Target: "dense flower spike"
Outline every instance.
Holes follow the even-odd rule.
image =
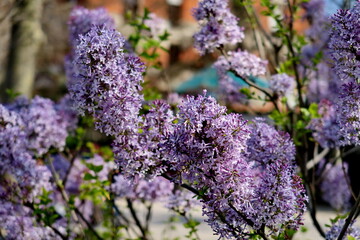
[[[42,155],[47,152],[52,147],[61,150],[64,148],[67,135],[68,122],[63,118],[64,116],[57,111],[56,106],[51,100],[36,96],[34,99],[30,100],[20,97],[9,107],[18,113],[24,123],[27,140],[28,141],[27,148],[32,151],[37,155]],[[67,107],[63,106],[63,111],[68,108]]]
[[[143,179],[141,179],[136,182],[130,183],[123,175],[118,175],[114,177],[115,181],[112,185],[112,189],[116,195],[116,196],[121,197],[125,197],[130,199],[133,201],[150,201],[148,202],[162,201],[166,200],[171,195],[175,185],[162,177],[155,177],[152,181],[148,181]]]
[[[140,83],[143,81],[142,74],[144,70],[143,64],[138,57],[131,55],[126,55],[123,53],[124,39],[116,30],[95,26],[85,35],[80,37],[80,42],[75,52],[73,64],[77,70],[73,81],[69,82],[69,90],[76,106],[82,114],[87,111],[95,117],[96,121],[96,128],[108,135],[131,134],[137,131],[137,126],[133,125],[140,120],[138,116],[143,98],[140,94],[141,87]]]
[[[312,70],[308,69],[309,74],[306,76],[309,78],[309,82],[307,86],[307,92],[306,94],[309,102],[314,102],[319,103],[321,100],[326,99],[334,103],[339,95],[339,89],[341,89],[341,83],[336,75],[336,74],[329,64],[324,62],[320,62],[316,67],[318,68],[316,70]]]
[[[340,129],[340,133],[341,137],[340,142],[343,145],[349,145],[353,144],[358,145],[360,144],[360,85],[351,81],[350,83],[343,85],[342,92],[340,96],[339,100],[337,104],[337,111],[341,114],[338,114],[339,120]]]
[[[234,237],[234,229],[243,229],[245,232],[246,224],[244,219],[233,209],[229,205],[230,201],[235,206],[236,210],[242,212],[246,211],[251,198],[251,179],[247,164],[243,156],[246,146],[246,141],[249,136],[248,128],[245,120],[242,119],[241,115],[233,114],[226,114],[226,108],[217,104],[214,98],[203,96],[189,97],[179,106],[178,123],[174,132],[170,137],[166,145],[168,153],[168,158],[172,163],[172,170],[177,173],[172,175],[175,181],[188,183],[194,186],[198,189],[204,189],[206,193],[202,196],[203,208],[203,213],[208,216],[208,222],[215,232],[221,236]]]
[[[36,161],[33,157],[33,153],[29,151],[28,146],[32,141],[28,139],[29,137],[26,127],[19,114],[16,113],[7,109],[2,105],[0,105],[0,175],[3,176],[0,188],[0,193],[1,199],[9,199],[16,200],[20,199],[32,202],[36,196],[42,193],[42,188],[49,190],[53,189],[49,181],[51,175],[45,166],[36,165]]]
[[[164,34],[167,28],[167,22],[163,19],[159,17],[155,14],[154,13],[150,13],[148,16],[148,19],[145,19],[144,23],[149,29],[144,33],[146,34],[153,38],[157,39],[160,35]]]
[[[21,205],[16,205],[10,202],[4,202],[0,200],[0,235],[2,239],[21,240],[41,240],[45,239],[60,240],[61,238],[49,227],[45,227],[40,224],[36,224],[36,218],[32,215],[30,210],[25,207]]]
[[[324,176],[320,186],[321,191],[323,200],[327,202],[335,209],[339,211],[347,211],[351,206],[350,199],[351,201],[351,192],[345,176],[341,164],[337,164],[333,166],[332,164],[326,164],[324,171]],[[348,164],[344,163],[345,172],[348,173]]]
[[[328,232],[326,232],[326,237],[325,235],[326,240],[331,240],[338,239],[339,236],[344,224],[345,224],[345,220],[343,219],[341,219],[332,225]],[[360,239],[360,229],[354,226],[353,227],[354,221],[347,230],[344,236],[343,240],[352,239]]]
[[[228,1],[224,0],[201,0],[199,4],[198,8],[194,9],[194,17],[199,23],[201,27],[200,31],[194,35],[194,45],[199,51],[203,55],[208,52],[213,52],[217,48],[224,46],[222,45],[230,44],[234,45],[240,42],[244,39],[244,29],[238,26],[238,20],[230,11],[228,5]]]
[[[219,75],[222,76],[228,71],[232,71],[233,72],[241,77],[256,76],[265,74],[266,70],[267,61],[263,60],[252,54],[245,51],[238,50],[236,51],[232,51],[228,52],[228,57],[226,58],[223,56],[219,57],[217,61],[215,62],[214,67],[216,68]]]
[[[94,25],[99,26],[105,27],[111,29],[115,29],[115,24],[112,18],[104,8],[100,8],[92,10],[90,10],[80,6],[74,8],[71,12],[70,17],[68,22],[70,34],[70,42],[74,48],[79,44],[79,39],[81,35],[87,34]]]
[[[358,81],[360,80],[360,3],[358,0],[353,7],[349,10],[339,10],[332,18],[332,31],[330,40],[329,45],[331,52],[331,56],[334,62],[334,68],[341,80],[345,80]]]
[[[326,148],[334,148],[339,146],[340,135],[339,134],[340,127],[338,121],[339,116],[336,111],[336,106],[328,100],[324,99],[319,103],[318,108],[318,114],[321,116],[318,118],[313,118],[307,127],[313,131],[312,133],[315,140],[319,143],[321,147]]]
[[[152,106],[148,113],[144,115],[135,132],[131,135],[119,135],[115,140],[113,148],[117,162],[122,170],[124,175],[127,177],[142,176],[140,177],[152,178],[157,175],[161,175],[167,168],[166,164],[164,164],[162,159],[163,151],[162,145],[165,143],[168,137],[173,131],[173,123],[174,117],[169,105],[163,101],[154,101]]]
[[[295,146],[287,133],[279,132],[258,118],[253,125],[251,137],[248,141],[248,150],[247,155],[249,163],[252,167],[254,177],[254,196],[251,205],[254,210],[255,214],[252,218],[256,228],[260,228],[263,224],[276,232],[283,231],[278,227],[284,224],[288,228],[298,229],[296,228],[302,224],[302,216],[306,209],[305,203],[307,199],[301,180],[296,174],[295,153]]]
[[[272,76],[269,82],[270,88],[276,95],[281,97],[290,95],[295,87],[296,85],[294,78],[287,75],[288,74],[283,73],[281,74],[276,74]]]
[[[61,98],[59,102],[55,105],[55,108],[57,112],[60,116],[61,120],[66,127],[67,131],[73,131],[76,129],[78,121],[77,111],[73,108],[73,103],[69,94],[67,94],[62,98]]]

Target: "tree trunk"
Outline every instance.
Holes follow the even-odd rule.
[[[36,57],[43,35],[40,22],[43,5],[43,0],[16,0],[15,9],[16,12],[12,20],[11,38],[5,79],[0,89],[1,93],[5,100],[7,100],[6,94],[4,94],[6,89],[10,89],[14,92],[22,94],[28,97],[32,96],[33,87],[36,71]]]

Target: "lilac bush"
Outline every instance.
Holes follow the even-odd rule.
[[[79,7],[72,11],[69,22],[71,51],[65,63],[69,94],[57,103],[38,96],[31,99],[20,97],[10,104],[0,105],[0,237],[7,239],[75,239],[79,238],[110,239],[131,238],[133,233],[138,239],[151,239],[150,225],[152,204],[159,201],[186,220],[186,225],[190,230],[189,237],[196,232],[197,223],[190,218],[193,206],[201,206],[205,220],[218,238],[233,239],[290,239],[303,223],[303,216],[308,207],[315,227],[325,239],[360,238],[352,225],[360,210],[360,196],[351,207],[351,191],[346,174],[349,164],[339,162],[348,154],[347,149],[359,143],[359,58],[359,1],[350,10],[341,10],[328,21],[324,14],[322,1],[316,0],[301,4],[311,27],[304,38],[294,31],[293,22],[297,12],[297,6],[288,5],[289,15],[283,19],[277,14],[278,6],[270,1],[263,1],[266,15],[276,21],[274,36],[266,36],[277,55],[284,45],[285,59],[278,56],[275,62],[264,60],[238,46],[244,38],[244,29],[238,25],[239,19],[231,13],[229,1],[202,0],[193,13],[201,28],[194,36],[194,44],[201,55],[215,52],[220,55],[214,64],[223,90],[232,102],[246,102],[246,97],[274,105],[269,119],[252,118],[248,120],[234,110],[221,105],[205,89],[201,95],[181,97],[170,93],[167,100],[148,100],[143,93],[145,65],[137,55],[137,44],[143,44],[129,37],[129,41],[116,30],[114,22],[104,9],[89,10]],[[327,233],[316,220],[315,180],[311,171],[320,172],[321,183],[318,187],[324,199],[337,210],[351,209],[345,220],[337,221]],[[159,39],[152,47],[156,49],[167,34],[154,15],[145,13],[142,23],[133,23],[138,31],[134,36],[146,35],[146,39]],[[241,79],[249,86],[263,93],[265,99],[247,91],[240,92],[240,86],[230,77],[230,73]],[[91,124],[103,135],[101,144],[88,137]],[[271,76],[268,89],[258,85],[253,77]],[[141,217],[136,208],[140,205],[146,208],[145,217]],[[125,203],[129,214],[117,204],[121,201]],[[333,164],[317,164],[324,158]],[[248,14],[252,14],[250,7],[243,5]],[[327,153],[341,153],[335,156]]]
[[[244,38],[244,29],[238,25],[238,20],[231,12],[228,5],[228,1],[214,0],[201,0],[198,7],[194,9],[193,14],[195,18],[200,24],[201,28],[199,32],[194,35],[194,45],[202,55],[209,52],[213,52],[215,49],[228,44],[234,45],[241,42]]]

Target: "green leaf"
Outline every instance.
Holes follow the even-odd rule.
[[[164,41],[168,39],[170,35],[170,34],[166,29],[165,32],[162,34],[158,36],[161,41]]]
[[[86,181],[94,179],[97,179],[97,177],[92,175],[89,173],[85,173],[84,178],[82,178]]]
[[[197,221],[193,219],[188,219],[190,220],[182,225],[186,228],[194,229],[192,228],[194,228],[199,225],[200,225],[200,222]]]

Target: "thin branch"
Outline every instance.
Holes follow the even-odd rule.
[[[133,205],[130,199],[128,198],[126,198],[127,204],[131,214],[137,226],[141,232],[143,240],[149,239],[147,237],[147,233],[145,229],[142,225],[133,207]]]
[[[344,237],[347,230],[353,220],[354,216],[356,216],[356,214],[360,209],[360,191],[359,194],[357,197],[357,199],[349,215],[345,221],[345,223],[341,231],[339,236],[338,236],[337,240],[343,240],[343,236]]]
[[[59,178],[53,165],[51,157],[49,157],[48,160],[50,167],[50,169],[54,178],[56,185],[62,196],[64,200],[68,205],[69,201],[69,198]],[[76,222],[79,222],[78,215],[83,220],[89,229],[94,235],[97,239],[102,240],[103,238],[102,239],[98,233],[97,233],[93,227],[86,219],[80,211],[74,206],[72,211],[71,212],[73,217]]]

